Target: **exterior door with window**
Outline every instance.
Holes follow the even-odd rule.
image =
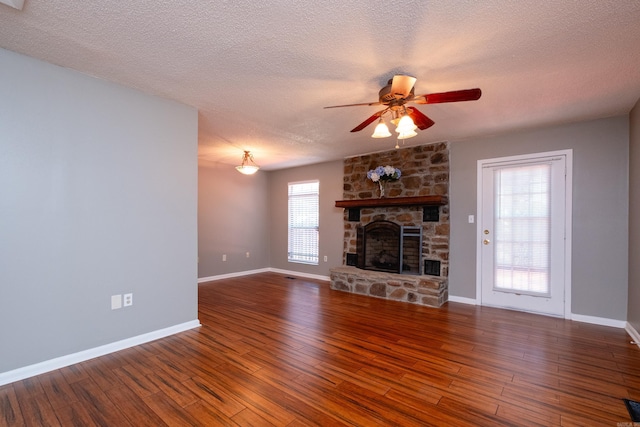
[[[569,257],[570,243],[565,238],[570,225],[570,187],[567,178],[571,156],[571,150],[499,159],[482,160],[478,162],[479,201],[478,245],[479,263],[479,278],[478,291],[481,304],[558,316],[567,316],[568,288],[570,274]]]

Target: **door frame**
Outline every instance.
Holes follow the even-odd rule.
[[[573,166],[573,149],[561,150],[526,154],[496,158],[477,160],[477,167],[476,212],[477,213],[476,230],[476,304],[482,305],[482,258],[481,254],[482,244],[482,226],[483,222],[482,213],[482,171],[484,166],[488,164],[501,163],[506,163],[530,160],[538,158],[562,155],[566,156],[565,173],[565,216],[564,257],[565,261],[564,278],[564,318],[570,319],[572,314],[571,309],[572,245],[572,188]]]

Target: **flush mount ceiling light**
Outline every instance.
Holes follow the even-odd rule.
[[[245,150],[243,156],[241,165],[235,167],[241,173],[247,175],[252,175],[258,171],[259,167],[254,161],[252,156],[249,151]]]

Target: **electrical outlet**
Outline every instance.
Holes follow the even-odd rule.
[[[123,297],[124,300],[123,305],[125,307],[132,306],[133,304],[133,294],[131,293],[127,293],[129,294],[124,294]]]
[[[328,258],[325,254],[324,258],[324,262],[327,262],[328,260]]]
[[[250,252],[246,252],[246,258],[250,258]]]
[[[111,308],[112,310],[119,309],[122,307],[122,297],[119,293],[118,295],[112,295],[111,298]]]
[[[228,255],[224,254],[222,256],[222,261],[225,262],[227,261],[227,256]]]

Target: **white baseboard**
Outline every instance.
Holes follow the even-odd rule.
[[[10,371],[0,373],[0,386],[55,370],[101,356],[172,335],[181,332],[201,326],[198,319],[191,321],[176,325],[108,344],[79,352],[67,355]]]
[[[625,328],[627,332],[631,337],[634,343],[640,347],[640,334],[631,324],[627,322]]]
[[[571,320],[580,322],[613,327],[626,329],[633,338],[635,342],[640,343],[640,336],[627,322],[620,320],[597,317],[575,314],[571,313],[568,319]],[[462,303],[466,304],[477,305],[476,299],[449,295],[448,300],[452,302]],[[635,331],[635,336],[629,330]]]
[[[620,320],[612,319],[590,316],[575,314],[571,313],[570,320],[586,323],[595,324],[597,325],[615,327],[624,329],[627,323],[626,321]]]
[[[261,269],[251,270],[220,275],[198,278],[198,283],[201,283],[219,280],[244,276],[267,272],[273,272],[281,274],[289,275],[308,278],[326,281],[331,279],[327,276],[318,275],[286,270],[271,268],[265,268]]]
[[[240,277],[260,273],[272,271],[268,268],[259,269],[230,273],[220,275],[198,278],[197,283],[201,283],[220,280],[231,278]]]
[[[269,271],[272,272],[288,275],[307,278],[325,281],[330,281],[330,277],[329,276],[325,276],[313,274],[305,273],[294,271],[285,270],[272,268],[269,268]]]
[[[448,297],[448,301],[472,305],[477,305],[476,299],[471,298],[461,297],[449,295]]]

